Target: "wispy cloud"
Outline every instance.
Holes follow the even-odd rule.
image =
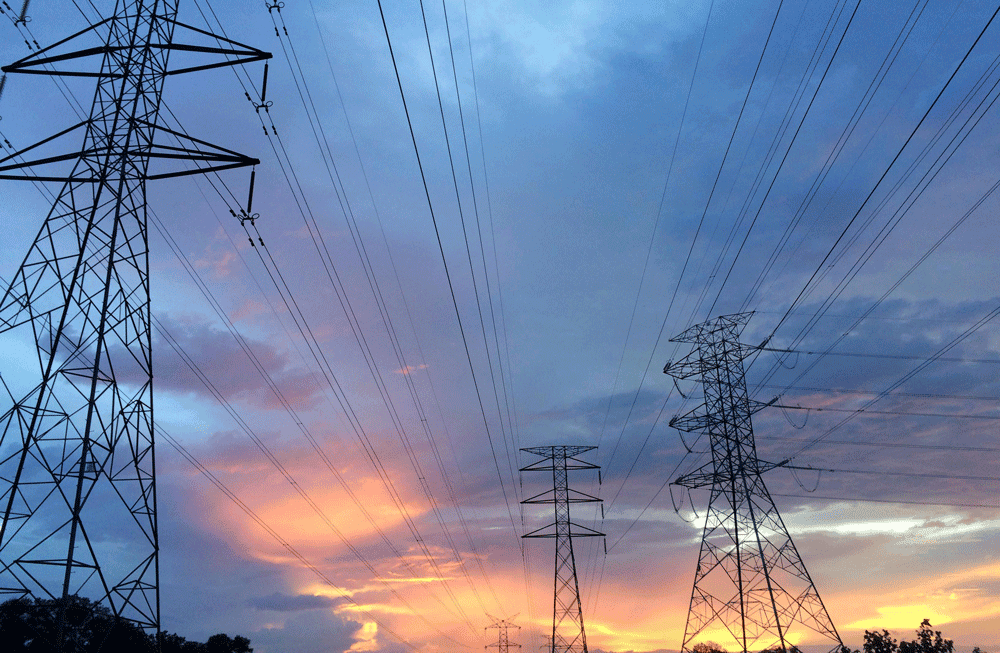
[[[428,364],[419,364],[414,366],[408,365],[400,369],[394,370],[392,371],[396,374],[406,375],[410,375],[417,371],[423,370],[428,368]]]

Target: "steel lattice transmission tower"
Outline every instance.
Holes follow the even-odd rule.
[[[146,180],[252,165],[258,161],[157,125],[164,79],[168,75],[270,58],[269,54],[176,22],[177,0],[119,0],[112,16],[2,69],[6,72],[95,77],[97,85],[88,119],[0,161],[0,179],[28,179],[61,182],[54,204],[0,302],[0,333],[14,332],[37,346],[38,376],[25,380],[21,371],[1,380],[12,405],[0,419],[0,601],[16,597],[57,599],[79,594],[108,608],[117,616],[152,632],[160,629],[159,564],[153,420],[153,379],[146,193]],[[83,145],[71,152],[41,157],[40,152],[82,132]],[[186,66],[168,68],[168,58],[173,51],[184,50]],[[152,160],[188,166],[162,170],[149,167]],[[203,43],[178,45],[175,32]],[[190,64],[192,55],[212,57]],[[27,394],[11,388],[21,383]]]
[[[520,649],[522,645],[510,642],[508,632],[511,629],[520,629],[520,626],[513,623],[513,617],[506,619],[498,619],[489,615],[493,622],[488,626],[484,630],[494,629],[498,629],[498,639],[497,643],[489,644],[483,647],[488,650],[493,648],[497,649],[497,653],[509,653],[510,648]]]
[[[685,358],[666,364],[664,372],[678,379],[701,378],[705,403],[669,422],[677,430],[699,432],[708,437],[712,460],[673,482],[689,488],[711,487],[710,497],[682,648],[686,652],[700,639],[712,639],[730,650],[750,651],[773,650],[787,651],[806,637],[818,636],[839,648],[842,642],[764,483],[762,474],[785,463],[768,463],[757,458],[751,415],[769,404],[749,400],[744,375],[744,359],[759,348],[740,344],[739,335],[752,314],[744,313],[720,317],[692,327],[670,341],[695,344],[695,349]]]
[[[551,471],[553,478],[553,489],[522,501],[523,504],[553,504],[555,518],[553,523],[525,534],[523,538],[551,538],[556,540],[555,553],[554,605],[551,653],[588,653],[573,544],[573,537],[603,537],[604,534],[571,521],[570,516],[570,505],[576,503],[590,503],[603,501],[598,498],[568,487],[568,472],[578,470],[600,470],[599,466],[577,459],[578,455],[597,448],[593,446],[561,446],[523,448],[522,451],[541,456],[541,460],[524,467],[521,471]]]

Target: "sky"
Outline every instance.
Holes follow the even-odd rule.
[[[1000,649],[1000,513],[996,434],[1000,351],[996,212],[1000,24],[990,3],[967,0],[553,2],[384,2],[293,0],[268,10],[265,2],[182,0],[177,20],[268,51],[267,109],[255,110],[265,70],[261,63],[166,78],[162,124],[262,160],[256,168],[251,232],[229,213],[245,206],[250,174],[246,169],[149,183],[156,420],[162,628],[201,641],[217,631],[248,636],[257,652],[480,650],[492,641],[491,620],[514,617],[523,650],[539,649],[552,623],[553,544],[519,537],[552,519],[547,507],[517,503],[546,489],[546,475],[517,472],[536,458],[518,448],[559,444],[596,445],[585,457],[603,469],[571,474],[572,486],[603,498],[604,512],[574,505],[574,518],[607,534],[575,544],[589,648],[609,652],[680,649],[708,495],[667,484],[704,461],[704,444],[668,425],[699,402],[700,388],[660,372],[691,349],[668,339],[714,316],[754,310],[741,340],[769,347],[747,359],[750,396],[775,404],[753,416],[759,458],[816,470],[774,469],[764,479],[835,625],[847,645],[860,647],[865,629],[886,628],[908,640],[924,617],[962,649]],[[88,114],[93,81],[9,74],[0,101],[0,131],[14,148],[26,147],[79,121]],[[113,12],[113,3],[32,1],[26,26],[0,19],[0,59],[6,64],[29,54],[23,35],[50,44]],[[28,182],[2,181],[0,277],[11,279],[49,209],[47,196]],[[3,378],[13,384],[34,374],[30,337],[12,330],[0,338]]]

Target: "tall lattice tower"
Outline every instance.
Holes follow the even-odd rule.
[[[579,455],[596,448],[592,446],[560,446],[523,448],[522,451],[541,456],[541,460],[524,467],[520,471],[551,471],[553,478],[553,489],[522,501],[523,504],[553,504],[555,518],[553,523],[525,534],[523,538],[550,538],[556,540],[555,554],[554,606],[551,649],[552,653],[588,653],[573,544],[573,537],[603,537],[604,534],[571,521],[570,516],[570,505],[576,503],[589,503],[603,501],[598,498],[568,487],[568,472],[576,470],[598,470],[599,466],[577,459]]]
[[[111,17],[2,69],[6,72],[96,77],[97,87],[88,119],[0,161],[0,179],[31,179],[63,183],[52,208],[0,301],[0,332],[27,339],[37,348],[38,376],[25,381],[23,371],[9,372],[2,382],[13,405],[0,417],[0,600],[18,597],[57,599],[81,595],[151,632],[160,629],[159,562],[153,420],[152,350],[146,196],[147,180],[257,164],[255,160],[157,125],[163,84],[167,75],[270,58],[269,54],[176,22],[177,0],[119,0]],[[40,156],[41,151],[82,132],[83,146],[72,153]],[[174,50],[184,50],[187,66],[168,68],[168,60]],[[200,43],[175,44],[175,31]],[[34,388],[15,397],[12,385]],[[165,170],[150,169],[152,160],[160,160]],[[211,55],[201,63],[190,63],[193,56]]]
[[[758,459],[750,415],[767,405],[749,399],[744,374],[744,359],[758,348],[739,343],[739,335],[752,313],[744,313],[720,317],[692,327],[671,341],[695,344],[695,348],[686,358],[666,364],[663,372],[680,379],[701,377],[705,403],[669,422],[676,429],[707,434],[712,460],[673,482],[691,488],[711,487],[710,497],[682,648],[686,652],[700,640],[712,640],[731,650],[749,651],[774,650],[788,651],[807,637],[818,637],[840,648],[841,640],[764,483],[762,473],[781,465]]]
[[[521,645],[510,641],[508,631],[512,629],[520,630],[520,626],[513,623],[513,617],[506,619],[500,619],[490,616],[493,621],[485,630],[496,629],[498,632],[498,639],[496,643],[492,643],[485,646],[485,650],[496,649],[498,653],[509,653],[511,648],[520,649]]]

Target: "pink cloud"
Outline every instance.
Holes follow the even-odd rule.
[[[397,374],[406,375],[410,375],[414,372],[428,368],[428,364],[420,364],[415,366],[408,365],[400,369],[394,370],[393,369],[393,373]]]

